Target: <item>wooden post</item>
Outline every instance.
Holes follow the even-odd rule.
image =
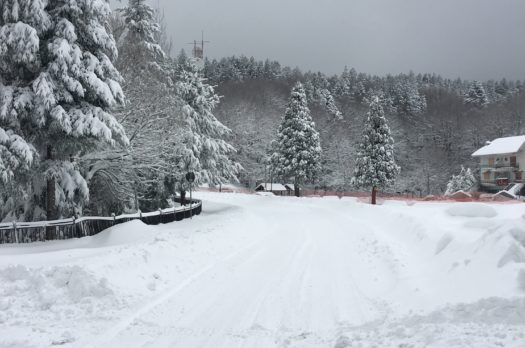
[[[377,204],[376,203],[377,187],[375,186],[373,186],[372,191],[371,204],[373,205]]]
[[[185,206],[185,203],[186,191],[182,190],[180,191],[181,197],[181,205]]]
[[[55,197],[56,189],[56,183],[54,177],[49,177],[51,178],[47,178],[46,197],[46,217],[48,221],[57,219],[56,204],[56,195]],[[46,240],[51,240],[55,239],[56,229],[52,226],[46,226]],[[48,144],[47,149],[47,160],[52,160],[52,146]]]
[[[16,221],[13,221],[13,227],[15,239],[15,241],[18,245],[19,242],[17,230]]]

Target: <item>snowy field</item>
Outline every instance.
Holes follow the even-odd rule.
[[[415,203],[389,201],[381,206],[366,205],[349,198],[301,198],[201,192],[196,195],[204,199],[204,213],[192,219],[159,226],[147,226],[137,221],[118,226],[99,235],[78,240],[51,242],[20,246],[0,245],[0,347],[324,347],[525,347],[525,209],[523,204],[439,203]]]

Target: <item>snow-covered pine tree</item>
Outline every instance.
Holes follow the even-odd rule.
[[[396,82],[392,92],[392,102],[399,115],[405,115],[414,116],[425,112],[427,108],[427,105],[425,96],[419,93],[416,80],[412,73],[411,75],[399,77],[397,82]]]
[[[308,101],[318,104],[325,109],[338,120],[342,120],[343,116],[338,107],[332,94],[329,89],[330,85],[325,75],[319,73],[308,76],[304,85],[305,94],[306,94]],[[338,88],[335,85],[334,88]]]
[[[489,102],[487,95],[483,86],[479,81],[473,81],[470,85],[468,90],[464,96],[464,102],[465,104],[479,108],[483,108],[487,106]]]
[[[237,151],[224,139],[232,132],[213,116],[213,111],[218,104],[220,98],[215,92],[213,86],[207,84],[202,72],[190,59],[185,70],[182,71],[177,84],[177,93],[183,104],[182,108],[183,130],[181,142],[177,146],[175,154],[177,188],[183,197],[188,188],[188,184],[185,180],[185,173],[194,172],[196,177],[194,185],[206,183],[212,185],[218,185],[237,180],[237,174],[242,168],[239,164],[232,160],[232,155]]]
[[[453,175],[449,181],[447,185],[447,189],[445,193],[447,195],[449,195],[459,191],[469,192],[475,185],[477,181],[470,168],[465,169],[462,165],[461,170],[458,175]]]
[[[376,199],[377,189],[386,187],[392,184],[400,169],[395,163],[394,154],[394,141],[387,123],[381,103],[378,97],[375,97],[370,104],[363,133],[363,137],[358,149],[353,178],[352,179],[352,185],[362,188],[372,188],[372,196],[371,203],[376,205]]]
[[[336,120],[340,120],[344,119],[342,114],[338,108],[332,95],[328,89],[323,89],[318,92],[321,105],[323,105],[330,114],[334,116]]]
[[[335,94],[339,96],[350,96],[352,93],[353,83],[351,74],[346,65],[344,69],[344,70],[338,79],[336,83],[335,90]],[[355,72],[355,70],[352,71]]]
[[[272,163],[276,174],[285,179],[293,179],[295,187],[295,195],[299,197],[299,186],[307,182],[312,182],[317,176],[321,167],[321,147],[319,134],[315,128],[315,124],[312,120],[307,103],[306,93],[301,83],[299,81],[292,89],[290,100],[284,116],[279,127],[277,138],[275,142],[275,147],[276,151],[272,154]]]
[[[129,69],[133,70],[140,69],[157,70],[162,69],[157,65],[166,55],[157,41],[160,30],[160,26],[155,19],[155,12],[152,7],[147,4],[145,0],[128,0],[128,6],[118,10],[124,20],[124,29],[118,40],[119,46],[119,68],[122,73]]]
[[[111,62],[117,57],[117,49],[112,34],[107,31],[111,10],[107,1],[99,0],[90,1],[60,0],[50,2],[42,0],[5,0],[0,3],[0,98],[0,177],[16,189],[10,192],[23,195],[18,204],[13,204],[17,217],[28,219],[53,219],[81,208],[88,198],[89,194],[85,180],[74,160],[78,155],[91,150],[96,143],[103,142],[110,144],[117,142],[127,143],[127,138],[122,127],[109,112],[110,108],[123,102],[124,98],[120,85],[121,76]],[[45,203],[39,198],[47,195]],[[23,171],[21,175],[15,173]]]

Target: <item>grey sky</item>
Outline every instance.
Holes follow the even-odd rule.
[[[200,38],[201,28],[205,33],[205,39],[212,41],[204,50],[209,59],[242,54],[260,59],[269,58],[280,61],[283,65],[298,66],[304,70],[319,70],[329,74],[341,72],[344,66],[355,67],[358,71],[381,75],[412,70],[416,72],[435,72],[451,78],[459,76],[470,79],[508,78],[525,79],[525,0],[257,0],[149,0],[150,4],[164,9],[169,30],[174,42],[176,53],[183,47],[189,52],[191,47],[187,42]]]

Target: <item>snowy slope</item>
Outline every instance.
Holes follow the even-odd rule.
[[[339,347],[522,347],[525,340],[525,224],[522,204],[430,203],[408,204],[389,200],[382,206],[370,206],[351,199],[277,197],[203,192],[204,213],[193,219],[160,226],[146,226],[136,221],[120,225],[95,237],[25,246],[0,246],[0,347],[25,347],[59,345],[66,347]]]

